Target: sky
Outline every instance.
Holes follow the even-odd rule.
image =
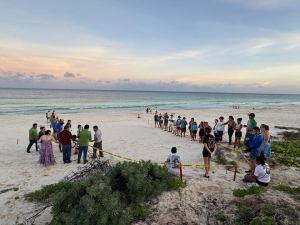
[[[159,0],[143,1],[137,0],[113,1],[90,0],[84,1],[42,1],[38,0],[10,1],[0,0],[0,88],[47,88],[117,90],[217,92],[246,93],[271,93],[300,94],[300,0],[209,0],[192,0],[188,1],[170,0]]]

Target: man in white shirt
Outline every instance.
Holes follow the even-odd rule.
[[[101,150],[102,150],[102,134],[101,130],[98,129],[98,126],[94,126],[93,129],[95,133],[94,134],[94,140],[91,141],[95,143],[94,144],[93,146],[100,149]],[[99,149],[93,149],[93,154],[92,158],[96,158],[97,156],[97,150]],[[99,151],[100,157],[104,157],[103,153],[102,151]]]
[[[174,119],[172,113],[169,119],[169,132],[172,132],[174,128]]]
[[[221,142],[222,141],[222,137],[224,133],[225,129],[225,126],[222,126],[224,122],[223,123],[224,117],[221,116],[219,119],[219,122],[217,124],[215,129],[217,130],[218,142]]]

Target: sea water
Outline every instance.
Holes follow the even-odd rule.
[[[0,115],[23,115],[44,114],[49,110],[56,110],[58,114],[75,113],[98,112],[125,112],[146,110],[149,106],[153,111],[156,107],[161,111],[176,110],[211,109],[231,109],[235,106],[248,109],[257,108],[288,107],[300,107],[300,95],[293,95],[253,94],[225,93],[165,92],[119,91],[83,90],[61,90],[39,89],[0,89]]]

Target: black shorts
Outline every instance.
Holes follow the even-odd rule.
[[[202,128],[199,132],[199,136],[204,136],[204,130]]]
[[[198,131],[193,131],[193,134],[196,134],[197,132]]]
[[[203,157],[210,157],[211,159],[211,154],[205,149],[203,149]]]
[[[264,186],[264,187],[268,186],[268,183],[266,183],[258,181],[258,179],[256,179],[256,183],[260,186]]]
[[[242,132],[235,132],[235,137],[242,137]]]
[[[181,132],[186,132],[186,128],[181,128]]]

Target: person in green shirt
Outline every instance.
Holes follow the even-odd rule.
[[[84,164],[88,162],[87,157],[87,153],[88,149],[89,141],[91,141],[91,132],[89,130],[89,125],[85,125],[84,128],[84,130],[79,132],[77,136],[78,139],[79,137],[79,150],[77,163],[79,164],[81,159],[82,153],[83,151],[83,160]]]
[[[38,133],[37,130],[37,125],[35,122],[32,127],[29,131],[29,144],[27,148],[27,153],[30,153],[30,148],[31,148],[34,143],[36,147],[36,151],[38,151],[37,144]]]

